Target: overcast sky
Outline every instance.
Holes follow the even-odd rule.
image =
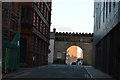
[[[53,28],[56,28],[56,31],[59,32],[76,32],[93,33],[93,24],[94,20],[93,22],[94,17],[93,19],[94,5],[94,1],[92,0],[52,0],[52,14],[51,18],[52,16],[51,20],[52,24],[51,25],[51,30],[52,32]]]

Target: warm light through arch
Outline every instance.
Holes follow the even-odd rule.
[[[66,63],[69,64],[73,61],[76,61],[79,57],[79,59],[83,59],[83,50],[78,46],[70,46],[67,50]]]

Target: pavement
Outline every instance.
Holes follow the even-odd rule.
[[[92,66],[84,66],[84,67],[87,71],[91,78],[95,80],[99,79],[100,80],[100,79],[105,80],[114,80],[111,76],[97,69],[96,69]]]
[[[60,78],[65,78],[63,79],[67,78],[71,79],[70,78],[77,80],[78,78],[78,80],[83,79],[89,79],[93,80],[102,79],[111,79],[113,78],[108,75],[104,73],[99,70],[98,70],[91,66],[86,66],[70,65],[60,65],[56,64],[58,65],[53,64],[55,65],[39,66],[41,67],[31,68],[22,68],[17,72],[4,75],[3,74],[3,78],[33,78],[31,79],[40,78],[57,78],[55,79]]]

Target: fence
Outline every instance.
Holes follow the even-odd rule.
[[[19,69],[19,65],[20,53],[19,37],[19,33],[17,33],[14,37],[12,41],[10,42],[9,42],[5,40],[3,40],[2,45],[2,52],[3,50],[2,55],[2,70],[4,73],[8,73],[10,71],[17,71]]]

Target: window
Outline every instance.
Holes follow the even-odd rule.
[[[43,14],[43,1],[41,4],[41,11]]]
[[[36,16],[35,12],[33,18],[33,22],[35,25]]]
[[[34,12],[33,19],[33,25],[35,26],[36,14]]]
[[[46,6],[44,6],[44,17],[46,17]]]
[[[48,22],[49,20],[49,14],[47,10],[47,16],[46,14],[47,20]]]
[[[33,24],[35,27],[35,20],[33,20]]]
[[[39,2],[39,8],[41,8],[41,3],[43,2]]]
[[[107,18],[108,6],[108,0],[106,3],[106,18]]]
[[[35,17],[35,13],[34,11],[34,15]]]
[[[37,15],[37,26],[36,24],[37,28],[38,30],[38,23],[39,17]]]
[[[115,8],[115,0],[114,0],[113,5]]]
[[[22,14],[21,19],[22,21],[20,22],[25,23],[30,23],[31,17],[31,10],[28,8],[26,8],[22,7]]]
[[[38,9],[39,7],[39,1],[38,3]]]
[[[43,26],[43,33],[45,36],[45,23]]]
[[[104,17],[105,13],[104,15],[105,11],[105,2],[103,2],[103,23],[104,21]]]
[[[42,32],[42,19],[40,22],[40,32]]]
[[[30,23],[31,17],[31,11],[32,10],[28,9],[25,11],[27,12],[26,15],[26,23]]]
[[[25,9],[26,8],[22,7],[22,14],[21,19],[22,21],[21,22],[23,23],[25,19],[24,20],[25,16]]]
[[[109,14],[111,11],[111,0],[110,0],[109,5]]]

